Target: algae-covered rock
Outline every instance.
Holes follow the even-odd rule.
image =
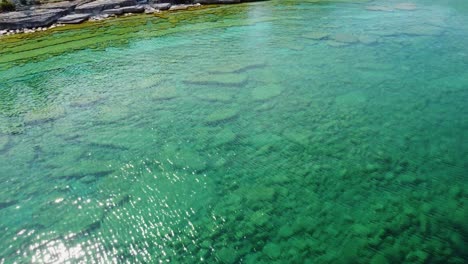
[[[46,122],[55,120],[64,116],[66,112],[64,107],[60,106],[48,106],[46,107],[33,110],[27,113],[24,118],[25,123],[30,124],[34,124]]]
[[[261,100],[266,100],[279,96],[283,91],[283,87],[277,84],[272,84],[268,85],[259,85],[252,90],[252,99],[254,100],[263,101]]]
[[[214,112],[206,117],[205,120],[206,123],[211,125],[216,124],[227,121],[233,119],[237,117],[239,113],[239,109],[235,108],[225,108],[227,109],[222,109],[218,111]]]
[[[212,86],[231,87],[237,87],[244,86],[248,80],[246,75],[239,73],[227,73],[223,74],[215,74],[197,75],[185,80],[185,83],[189,84],[202,85]]]

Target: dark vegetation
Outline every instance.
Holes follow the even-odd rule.
[[[0,12],[4,12],[13,11],[15,10],[15,5],[13,3],[8,0],[1,0],[0,5]]]

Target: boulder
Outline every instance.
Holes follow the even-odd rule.
[[[157,4],[152,4],[151,6],[156,9],[161,10],[166,10],[170,9],[171,5],[171,3],[159,3]]]
[[[99,13],[104,10],[116,8],[121,7],[133,6],[137,5],[136,0],[98,0],[92,2],[77,6],[75,9],[76,14],[77,13],[91,13],[95,14]]]
[[[32,10],[12,12],[0,14],[0,30],[5,29],[15,30],[17,29],[28,28],[45,27],[49,26],[55,22],[61,17],[65,15],[69,12],[67,9],[35,9],[37,10]]]
[[[72,14],[59,18],[58,21],[59,23],[66,24],[78,24],[83,22],[89,19],[91,15],[89,14]]]

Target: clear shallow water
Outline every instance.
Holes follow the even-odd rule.
[[[226,6],[154,17],[139,16],[101,22],[101,27],[82,25],[31,36],[23,35],[0,39],[0,263],[123,262],[248,263],[467,263],[468,221],[467,195],[468,63],[468,5],[462,1],[416,2],[416,11],[394,9],[398,1],[351,2],[275,1],[244,5]],[[392,12],[367,10],[380,4],[392,8]]]

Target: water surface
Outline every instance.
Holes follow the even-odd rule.
[[[466,263],[468,259],[468,206],[467,202],[468,142],[468,4],[463,1],[415,1],[410,5],[397,1],[293,1],[288,0],[215,7],[155,16],[133,16],[0,39],[0,263],[133,263],[146,262],[201,263],[411,263]]]

